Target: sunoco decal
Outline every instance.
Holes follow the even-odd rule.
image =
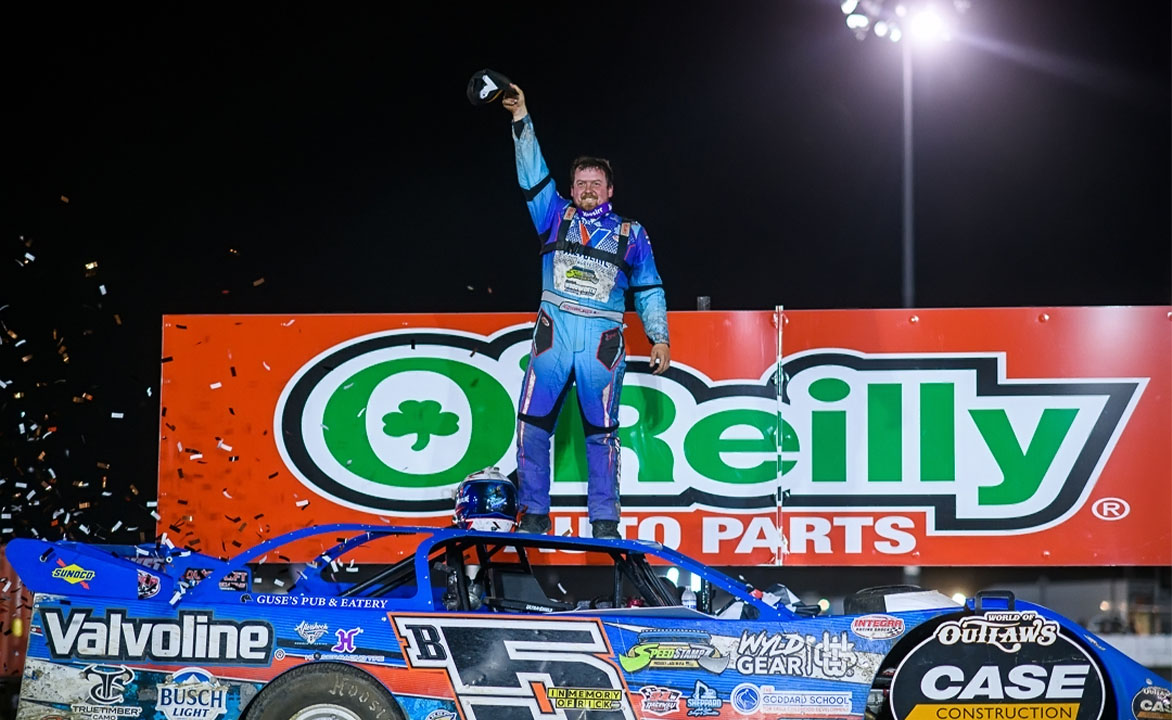
[[[898,637],[904,633],[905,623],[903,619],[895,616],[880,614],[870,614],[853,619],[851,625],[851,632],[861,638],[871,640],[885,640]]]
[[[126,609],[109,608],[105,616],[97,617],[92,609],[73,607],[67,615],[59,608],[45,608],[40,611],[45,639],[50,655],[57,660],[72,658],[91,661],[112,660],[150,660],[171,663],[215,662],[219,663],[268,664],[273,646],[273,628],[268,622],[259,621],[217,620],[210,611],[180,611],[177,618],[141,618],[128,616]]]
[[[618,669],[607,659],[611,652],[600,624],[595,620],[499,620],[491,617],[407,616],[391,616],[410,668],[445,669],[464,715],[469,720],[517,720],[519,714],[536,720],[573,709],[573,717],[584,719],[635,720],[634,711]]]
[[[848,552],[860,552],[850,534],[868,526],[881,553],[910,553],[918,537],[927,534],[1000,534],[1038,530],[1058,523],[1081,507],[1147,381],[1143,378],[1111,380],[1006,379],[1004,354],[868,354],[844,350],[817,350],[785,358],[780,409],[773,367],[756,380],[717,383],[682,365],[655,379],[632,364],[621,400],[623,469],[624,504],[630,508],[671,510],[696,504],[725,509],[774,508],[779,471],[788,511],[898,511],[897,515],[846,525]],[[274,418],[280,455],[304,485],[337,503],[370,513],[433,514],[450,510],[450,489],[471,472],[493,464],[508,472],[514,469],[515,399],[529,348],[531,325],[485,337],[457,331],[415,330],[360,337],[324,352],[294,374],[279,399]],[[585,467],[576,459],[555,465],[551,500],[556,507],[583,507]],[[829,529],[789,527],[790,552],[819,552]],[[557,433],[557,457],[581,458],[579,433]],[[576,411],[567,404],[565,421],[572,424]]]
[[[66,565],[59,557],[57,560],[59,567],[53,569],[51,575],[53,578],[61,580],[72,585],[80,584],[85,589],[90,589],[88,582],[92,580],[95,576],[95,572],[81,567],[73,563]]]
[[[1105,704],[1104,682],[1098,666],[1081,646],[1061,632],[1059,625],[1032,612],[1007,611],[967,617],[942,623],[929,638],[913,649],[896,670],[890,690],[890,705],[896,720],[935,720],[942,717],[960,717],[982,720],[998,718],[1051,718],[1067,720],[1100,720]]]

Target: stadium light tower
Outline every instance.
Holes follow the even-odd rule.
[[[968,10],[970,3],[966,0],[951,0],[944,11],[937,3],[925,2],[914,4],[914,0],[842,0],[841,9],[846,17],[846,25],[860,41],[872,37],[902,45],[903,143],[902,255],[902,305],[908,308],[915,306],[914,238],[913,103],[913,44],[933,44],[951,39],[952,26],[957,17]]]

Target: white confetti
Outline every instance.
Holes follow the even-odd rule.
[[[118,530],[122,525],[122,521],[120,520],[116,522],[116,524],[111,528],[111,532],[114,532]]]
[[[284,581],[279,578],[274,578],[273,581],[274,585],[278,586],[279,587],[284,587],[285,584]]]
[[[229,499],[233,499],[232,497],[228,492],[226,488],[222,491],[223,496]]]
[[[267,362],[263,361],[262,360],[262,365],[266,371],[270,371],[271,369]]]
[[[99,286],[99,290],[100,294],[104,296],[108,293],[104,284],[100,285]]]
[[[157,512],[152,510],[150,514],[156,521],[160,521],[161,517]]]
[[[146,507],[151,508],[157,507],[157,501],[152,500],[145,503]]]
[[[194,461],[195,460],[202,459],[204,454],[200,453],[193,453],[195,454],[191,454],[189,459]]]
[[[210,389],[217,389],[223,386],[221,382],[215,382],[210,385]]]
[[[112,412],[111,414],[111,418],[116,419],[123,419],[125,415],[121,412]]]
[[[300,508],[300,507],[304,507],[308,505],[310,501],[307,498],[306,500],[302,500],[295,503],[296,506]]]
[[[287,321],[289,322],[282,323],[280,324],[284,327],[288,327],[292,325],[295,321],[295,318],[294,318]]]
[[[222,440],[218,442],[217,447],[224,450],[229,452],[233,450],[232,446],[225,444]]]

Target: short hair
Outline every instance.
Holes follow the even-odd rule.
[[[599,169],[603,171],[606,177],[608,187],[613,186],[613,171],[609,161],[604,158],[589,156],[580,156],[571,163],[571,186],[575,177],[579,170],[588,169]]]

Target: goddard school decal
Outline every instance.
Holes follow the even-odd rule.
[[[737,712],[747,716],[760,713],[777,716],[807,718],[822,717],[848,717],[852,715],[852,696],[850,691],[819,692],[796,690],[777,690],[771,685],[758,686],[751,683],[742,683],[734,688],[730,695],[730,703]]]
[[[891,709],[896,720],[934,720],[956,718],[978,720],[1101,720],[1105,704],[1104,682],[1098,665],[1077,642],[1063,634],[1058,624],[1031,612],[1004,611],[946,621],[902,660],[893,678],[890,693]]]

